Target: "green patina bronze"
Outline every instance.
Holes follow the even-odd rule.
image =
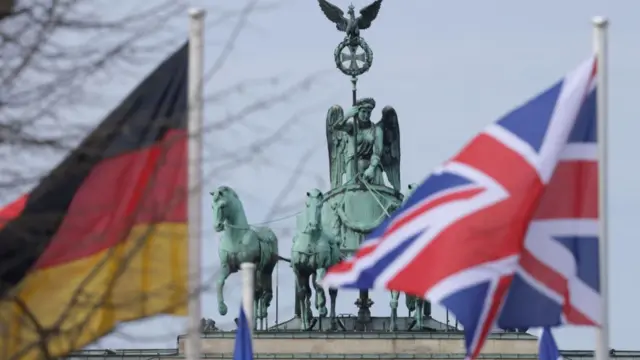
[[[341,9],[325,0],[319,0],[319,4],[321,9],[327,18],[335,24],[338,31],[345,32],[346,35],[344,39],[336,48],[334,54],[334,59],[337,67],[340,71],[349,76],[356,77],[363,74],[369,70],[373,61],[373,52],[365,41],[360,35],[360,30],[368,29],[377,16],[381,6],[382,0],[377,0],[360,10],[360,16],[356,18],[353,5],[349,6],[346,17]],[[363,62],[362,66],[358,66],[358,61]]]
[[[221,330],[217,328],[216,323],[213,319],[206,318],[202,318],[201,320],[200,327],[200,333],[205,334],[213,332],[220,331]]]
[[[291,253],[291,263],[296,279],[296,300],[301,318],[303,330],[310,329],[312,316],[310,301],[311,295],[310,279],[315,291],[315,305],[320,318],[327,317],[326,298],[324,290],[315,280],[323,277],[329,267],[339,262],[341,258],[340,245],[332,227],[327,227],[321,218],[324,195],[320,190],[314,189],[308,192],[304,210],[298,215],[296,233],[293,241]],[[330,289],[331,308],[329,314],[332,330],[337,330],[336,315],[336,308],[337,289]]]
[[[254,327],[267,317],[267,311],[273,297],[272,280],[272,274],[276,263],[280,260],[290,261],[278,255],[278,240],[274,232],[267,227],[255,227],[249,225],[242,203],[237,194],[232,188],[225,186],[220,186],[217,190],[210,193],[212,197],[213,220],[215,232],[221,232],[219,248],[220,269],[217,282],[217,288],[218,310],[220,315],[226,315],[228,309],[225,303],[223,291],[226,279],[233,273],[239,271],[241,262],[251,262],[256,264],[255,288]]]
[[[357,99],[357,78],[370,70],[374,54],[360,34],[360,30],[368,29],[379,12],[382,0],[377,0],[360,10],[360,16],[356,17],[353,5],[349,7],[347,14],[325,0],[318,0],[321,10],[346,35],[334,52],[337,69],[349,77],[353,86],[350,106],[345,109],[339,105],[330,106],[326,116],[326,136],[329,161],[330,189],[324,193],[317,188],[307,192],[305,207],[297,216],[296,230],[291,249],[291,265],[296,278],[295,295],[295,313],[300,322],[300,330],[312,330],[317,322],[322,330],[322,318],[330,317],[330,330],[336,330],[338,326],[344,328],[336,318],[337,289],[330,289],[331,308],[327,310],[325,291],[315,281],[322,279],[327,269],[358,249],[363,239],[397,208],[403,200],[400,166],[401,156],[398,114],[392,106],[383,106],[378,123],[371,120],[377,106],[375,99],[370,97]],[[241,261],[257,262],[260,275],[256,281],[256,319],[264,318],[271,299],[271,272],[278,259],[277,240],[271,229],[250,227],[237,195],[229,187],[221,187],[214,194],[214,219],[216,230],[222,232],[220,251],[222,269],[218,283],[219,311],[223,316],[227,311],[222,294],[224,283],[229,274],[238,270]],[[370,308],[372,304],[367,290],[362,290],[356,302],[358,313],[355,330],[368,330],[371,323]],[[425,316],[430,317],[430,306],[419,298],[407,296],[407,307],[413,315],[413,326],[423,330]],[[399,293],[393,292],[390,306],[392,311],[390,330],[396,330]],[[310,298],[315,290],[315,305],[320,321],[314,319]]]
[[[400,138],[397,112],[390,106],[383,108],[381,120],[377,123],[373,123],[370,118],[376,104],[374,98],[365,98],[356,101],[345,113],[338,104],[329,108],[326,120],[326,132],[328,147],[331,187],[324,197],[325,204],[322,209],[322,225],[333,229],[335,235],[339,240],[343,254],[348,255],[353,253],[360,245],[365,236],[378,226],[401,202],[400,151]],[[356,304],[359,308],[359,329],[364,331],[370,319],[369,307],[373,304],[368,295],[368,291],[362,290]]]
[[[352,106],[345,112],[339,104],[329,108],[326,119],[326,134],[328,146],[331,188],[324,196],[324,205],[322,209],[322,225],[332,228],[344,255],[352,254],[359,246],[365,236],[381,223],[402,202],[400,167],[400,136],[397,111],[389,105],[382,109],[381,120],[377,123],[371,122],[371,115],[376,107],[376,101],[372,98],[357,98],[357,87],[358,77],[370,70],[373,60],[373,52],[366,42],[360,35],[360,30],[368,29],[377,16],[383,0],[377,0],[360,10],[360,16],[356,17],[353,5],[349,6],[346,18],[343,11],[325,0],[318,0],[321,9],[327,18],[336,24],[337,29],[345,33],[345,39],[335,48],[334,57],[337,68],[346,75],[350,76],[352,85]],[[367,290],[362,290],[356,304],[359,308],[357,330],[366,330],[370,321],[370,308],[373,303],[369,298]]]
[[[431,304],[427,301],[418,296],[405,294],[405,299],[406,307],[409,313],[409,317],[413,315],[414,320],[410,327],[411,328],[416,328],[421,331],[424,327],[424,323],[425,317],[428,318],[431,316]],[[396,291],[391,291],[391,299],[390,306],[391,310],[390,321],[390,331],[398,331],[397,320],[397,310],[400,296],[400,292]],[[417,183],[413,183],[408,186],[407,191],[404,196],[404,200],[406,201],[416,189],[418,185]]]

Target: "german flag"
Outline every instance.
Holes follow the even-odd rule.
[[[186,315],[187,296],[187,82],[188,44],[186,43],[155,70],[73,151],[28,194],[6,207],[0,213],[0,256],[0,359],[52,359],[84,347],[112,331],[118,323],[160,314]]]

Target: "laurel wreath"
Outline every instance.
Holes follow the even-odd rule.
[[[362,37],[357,37],[356,39],[352,39],[347,36],[336,48],[334,52],[334,59],[337,67],[340,71],[346,75],[353,76],[357,76],[361,75],[369,70],[372,64],[373,60],[373,53],[371,49],[366,42]],[[363,49],[365,55],[365,59],[363,67],[357,69],[345,68],[342,63],[341,56],[342,50],[349,46],[355,44]]]

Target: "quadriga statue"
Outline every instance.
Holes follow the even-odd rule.
[[[410,316],[413,316],[415,324],[411,325],[419,330],[423,330],[425,317],[428,319],[431,314],[431,306],[429,302],[417,296],[405,294],[405,304]],[[400,292],[396,291],[391,291],[391,299],[390,306],[391,310],[390,323],[390,331],[398,331],[397,322],[397,311],[399,303]],[[404,203],[418,187],[418,183],[413,183],[408,186],[407,191],[404,196]]]
[[[339,243],[332,233],[323,227],[321,219],[321,211],[324,199],[322,192],[316,188],[308,192],[304,210],[297,216],[297,230],[292,244],[291,257],[291,263],[296,279],[296,306],[300,308],[301,330],[311,330],[311,286],[315,288],[315,306],[321,319],[327,316],[326,297],[324,290],[316,280],[321,280],[329,267],[339,262],[341,258]],[[331,330],[337,330],[336,313],[336,308],[337,289],[328,289],[331,301],[330,317],[331,323]]]
[[[392,106],[386,106],[382,111],[382,119],[377,123],[371,122],[371,113],[377,104],[373,98],[362,98],[345,113],[339,105],[334,105],[327,112],[327,137],[330,168],[331,188],[323,210],[323,221],[328,226],[339,228],[337,233],[340,238],[342,250],[348,253],[357,249],[363,238],[377,226],[399,204],[401,197],[400,158],[400,138],[397,112]],[[391,187],[385,184],[384,173]]]
[[[272,282],[272,274],[278,260],[291,261],[278,255],[278,240],[274,232],[269,227],[253,227],[249,225],[242,203],[234,190],[227,186],[219,186],[216,191],[210,192],[213,198],[212,206],[214,217],[214,230],[221,233],[219,248],[220,268],[217,283],[218,310],[220,315],[226,315],[228,310],[224,300],[223,291],[226,279],[233,273],[239,271],[241,262],[251,262],[256,264],[254,313],[255,327],[259,320],[265,320],[267,316],[267,311],[273,297]]]
[[[364,238],[374,229],[400,204],[402,197],[400,169],[400,137],[397,113],[392,106],[383,107],[381,120],[377,123],[371,122],[371,115],[376,106],[374,98],[362,98],[345,112],[338,104],[329,108],[326,120],[326,133],[328,146],[331,186],[331,190],[327,193],[322,213],[323,226],[333,229],[335,236],[339,239],[342,253],[349,255],[356,251]],[[363,331],[370,321],[370,307],[374,303],[369,299],[367,290],[361,290],[356,304],[359,308],[356,328]],[[385,183],[385,173],[389,186]]]

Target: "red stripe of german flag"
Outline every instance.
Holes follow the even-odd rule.
[[[111,331],[118,323],[163,313],[184,315],[187,295],[186,282],[187,242],[186,217],[187,174],[186,134],[188,45],[185,44],[154,71],[57,167],[30,193],[0,211],[0,354],[0,359],[34,359],[58,357],[85,346]]]

